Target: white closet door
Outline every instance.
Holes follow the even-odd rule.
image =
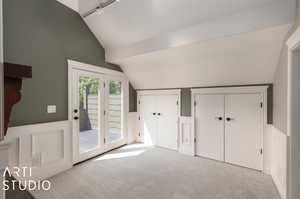
[[[156,145],[157,143],[157,125],[156,106],[156,96],[146,95],[140,97],[140,107],[141,127],[143,138],[144,143],[148,145]]]
[[[230,163],[235,164],[242,166],[259,170],[262,170],[262,157],[261,153],[262,145],[262,109],[260,104],[262,101],[262,96],[259,94],[237,94],[233,95],[227,95],[225,98],[225,111],[226,115],[225,136],[225,161]]]
[[[157,145],[161,147],[164,147],[170,149],[177,150],[178,146],[177,142],[178,130],[178,107],[177,103],[179,96],[177,95],[162,95],[156,97],[157,107],[158,129],[158,140]]]
[[[222,161],[224,161],[224,95],[206,95],[202,94],[196,96],[195,118],[196,120],[196,155],[202,156]]]

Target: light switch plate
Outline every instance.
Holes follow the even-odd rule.
[[[47,113],[56,113],[56,105],[48,105],[47,108]]]

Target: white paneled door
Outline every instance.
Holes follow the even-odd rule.
[[[148,145],[156,145],[157,143],[157,126],[156,109],[155,104],[156,96],[149,95],[145,95],[140,97],[140,118],[141,122],[140,122],[144,143]]]
[[[262,110],[261,104],[262,100],[262,95],[258,94],[236,94],[232,95],[225,95],[225,111],[226,115],[225,122],[225,161],[230,163],[239,165],[259,170],[262,170],[263,165],[262,164],[262,120],[263,122],[262,114]]]
[[[205,157],[241,166],[258,170],[263,170],[263,142],[264,128],[267,114],[266,111],[266,87],[248,87],[244,88],[228,88],[206,89],[193,90],[194,110],[193,115],[195,119],[195,133],[196,141],[195,154],[199,156]]]
[[[161,91],[157,91],[161,94],[157,94],[153,91],[145,94],[144,90],[143,94],[139,94],[139,103],[138,105],[139,109],[140,129],[141,136],[144,143],[150,145],[154,145],[170,149],[177,150],[178,146],[177,140],[178,134],[178,128],[179,106],[179,94],[162,94]]]
[[[197,155],[217,160],[224,161],[224,95],[219,95],[210,94],[206,95],[196,95],[196,107],[195,112],[197,133],[196,134],[196,153]]]
[[[157,130],[158,134],[157,145],[163,147],[175,150],[177,150],[178,122],[178,96],[176,95],[165,95],[161,96],[157,96],[157,103],[158,101],[156,108],[157,108],[158,128]]]

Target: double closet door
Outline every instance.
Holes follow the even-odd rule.
[[[126,143],[126,130],[124,121],[126,121],[126,100],[127,87],[128,85],[125,77],[114,75],[103,74],[76,69],[72,69],[71,88],[71,94],[70,119],[72,120],[73,138],[73,158],[74,163],[80,162],[122,145]]]
[[[159,95],[151,94],[145,94],[145,91],[143,94],[139,94],[138,101],[139,114],[140,130],[142,140],[145,144],[150,145],[154,145],[174,150],[177,150],[178,144],[177,145],[178,128],[178,124],[179,104],[178,106],[179,99],[179,95],[175,94],[163,94]]]
[[[262,132],[263,116],[262,95],[258,93],[248,94],[201,94],[195,95],[195,109],[196,131],[196,154],[205,157],[238,165],[259,170],[262,170]]]

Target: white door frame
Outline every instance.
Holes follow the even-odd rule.
[[[264,152],[265,139],[267,128],[267,92],[268,86],[245,86],[237,87],[239,86],[236,87],[225,87],[207,88],[203,88],[191,89],[192,95],[191,99],[192,111],[192,118],[195,118],[195,112],[196,110],[195,105],[196,95],[203,94],[221,94],[225,95],[232,94],[249,94],[258,93],[262,95],[263,97],[263,109],[262,114],[263,114],[262,118],[263,118],[261,130],[262,129],[261,133],[262,146],[262,148]],[[263,152],[262,157],[263,172],[268,173],[267,169],[266,168],[264,160],[264,156],[265,154]],[[194,133],[196,137],[197,127],[195,127],[194,130],[195,131]]]
[[[118,147],[127,143],[127,117],[129,110],[129,82],[125,74],[121,72],[101,67],[75,61],[71,60],[68,60],[68,119],[72,133],[72,139],[73,163],[77,163],[86,159],[81,159],[77,156],[78,142],[78,132],[76,133],[73,129],[73,104],[72,100],[74,95],[73,92],[74,83],[73,76],[73,71],[79,70],[88,72],[93,73],[97,76],[101,76],[108,86],[107,82],[107,81],[111,79],[116,79],[122,81],[123,86],[122,91],[123,104],[122,111],[123,115],[122,116],[122,127],[124,138],[123,140],[109,145],[107,141],[105,145],[104,144],[101,150],[96,152],[95,154],[91,153],[91,157],[95,156]],[[107,115],[107,114],[104,116],[105,122],[104,122],[106,127]],[[107,94],[108,89],[107,85],[105,91]],[[105,126],[105,131],[108,130]],[[105,109],[108,108],[104,105]],[[107,136],[107,132],[105,132],[106,136]]]
[[[295,67],[293,63],[293,57],[295,50],[299,50],[300,44],[300,27],[297,28],[297,29],[290,37],[287,41],[286,44],[288,47],[288,83],[287,87],[288,91],[287,98],[288,96],[287,107],[287,134],[288,138],[287,155],[287,189],[286,198],[291,199],[292,199],[292,179],[293,175],[292,170],[292,164],[291,164],[293,153],[293,147],[291,143],[293,139],[293,134],[292,129],[293,121],[294,123],[292,116],[292,108],[293,110],[292,103],[292,82],[294,81],[293,76],[293,67]]]
[[[178,104],[177,127],[177,148],[178,150],[179,140],[178,142],[179,134],[179,119],[181,115],[181,90],[179,89],[171,89],[169,90],[141,90],[137,91],[137,111],[139,118],[140,116],[140,100],[141,96],[150,95],[154,96],[167,95],[178,95]],[[141,126],[139,121],[138,123],[138,130],[139,132],[137,141],[142,142],[143,142],[144,136],[141,130]]]

